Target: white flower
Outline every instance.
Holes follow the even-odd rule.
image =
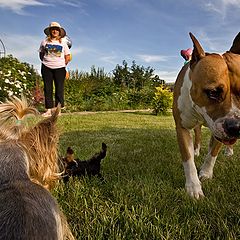
[[[19,73],[23,76],[27,73],[24,71],[18,70]]]
[[[13,94],[13,92],[12,91],[8,91],[8,96],[12,96]]]
[[[6,83],[10,83],[9,79],[5,79],[4,83],[5,82]]]
[[[7,77],[11,76],[11,72],[12,71],[8,70],[8,73],[4,74],[5,77]]]
[[[18,82],[17,84],[15,84],[16,89],[17,88],[21,88],[21,86]]]

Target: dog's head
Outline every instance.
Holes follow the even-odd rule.
[[[66,153],[65,157],[62,158],[63,163],[67,165],[69,163],[73,162],[75,160],[74,157],[74,152],[72,148],[70,147],[68,147]]]
[[[28,166],[27,172],[32,181],[34,181],[49,189],[51,188],[59,177],[57,159],[58,132],[56,126],[57,117],[59,112],[60,106],[57,109],[52,116],[35,124],[31,127],[27,127],[23,122],[23,119],[27,114],[32,113],[37,114],[37,110],[35,108],[29,107],[26,100],[15,97],[5,103],[0,104],[0,144],[9,146],[14,144],[19,147],[12,147],[12,154],[20,148],[24,158],[20,158],[27,163],[23,166]],[[7,154],[4,150],[4,148],[1,148],[1,155]],[[13,161],[12,167],[18,168],[18,165]],[[11,148],[8,147],[8,152],[11,153]]]
[[[237,35],[230,50],[223,54],[210,53],[206,53],[198,41],[192,33],[189,33],[193,43],[193,49],[192,58],[190,62],[190,67],[189,76],[192,85],[190,93],[193,101],[195,110],[203,117],[206,123],[213,133],[216,138],[226,144],[233,144],[240,136],[240,66],[240,34]]]

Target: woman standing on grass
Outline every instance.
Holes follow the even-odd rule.
[[[40,45],[39,52],[39,56],[42,62],[41,71],[42,76],[44,84],[45,106],[46,112],[42,114],[43,117],[47,117],[51,116],[52,111],[60,102],[62,109],[64,106],[64,82],[66,74],[66,66],[70,60],[70,50],[65,40],[64,42],[62,38],[66,36],[66,31],[61,27],[59,23],[55,22],[51,22],[49,27],[45,28],[44,32],[48,37],[42,41]],[[53,81],[55,86],[55,102],[54,104],[53,97]]]

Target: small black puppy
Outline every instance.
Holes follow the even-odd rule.
[[[70,176],[74,177],[89,176],[89,177],[93,176],[97,176],[102,180],[104,179],[103,178],[100,172],[101,166],[101,160],[106,157],[107,145],[104,143],[102,143],[102,147],[101,151],[92,156],[90,159],[86,160],[75,159],[74,156],[74,152],[71,147],[68,147],[66,157],[62,158],[62,160],[64,164],[64,172],[62,177],[64,181],[64,182],[68,182]]]

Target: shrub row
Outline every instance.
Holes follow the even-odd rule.
[[[118,65],[112,74],[105,73],[104,69],[92,67],[90,73],[86,72],[80,72],[77,70],[69,72],[69,77],[65,82],[65,94],[66,110],[71,112],[78,111],[103,111],[112,110],[135,109],[153,109],[155,114],[161,113],[166,114],[171,107],[172,103],[172,92],[165,86],[165,82],[156,75],[153,74],[154,70],[149,67],[148,68],[140,67],[134,61],[129,68],[125,60],[122,67]],[[0,59],[0,102],[14,95],[19,97],[24,94],[29,99],[42,111],[44,108],[43,83],[41,77],[32,66],[27,63],[22,63],[17,59],[10,55]]]

